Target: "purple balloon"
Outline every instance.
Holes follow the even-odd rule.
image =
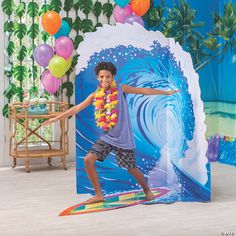
[[[144,26],[144,22],[142,18],[140,16],[132,15],[127,17],[126,17],[124,21],[124,23],[126,23],[133,24],[134,22],[138,23],[143,26]]]
[[[36,48],[34,51],[34,55],[33,55],[36,62],[43,67],[47,67],[49,63],[49,62],[54,55],[54,51],[52,47],[47,44],[42,44],[37,47]]]
[[[47,70],[43,73],[42,78],[42,80],[41,81],[45,90],[49,92],[49,93],[53,95],[54,94],[57,92],[61,84],[61,80],[57,78],[54,77],[49,70]]]
[[[62,57],[66,60],[70,58],[72,54],[74,48],[72,40],[70,38],[66,36],[62,36],[57,39],[56,38],[55,45],[55,50],[57,55]]]
[[[116,5],[114,9],[114,10],[113,14],[116,21],[116,22],[120,23],[124,23],[125,18],[132,15],[132,11],[130,5],[127,5],[123,8],[117,5]]]

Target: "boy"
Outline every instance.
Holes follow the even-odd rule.
[[[97,126],[104,130],[103,134],[99,137],[85,157],[84,161],[86,172],[95,192],[95,196],[87,200],[85,203],[90,204],[104,201],[103,195],[101,189],[96,170],[94,165],[95,161],[104,161],[106,157],[112,150],[115,151],[117,161],[120,167],[126,168],[129,172],[137,181],[141,186],[146,196],[146,200],[150,200],[153,198],[153,194],[147,184],[143,175],[136,165],[134,150],[135,150],[134,140],[129,117],[127,103],[123,93],[151,95],[171,95],[179,91],[178,90],[166,91],[148,88],[137,88],[126,85],[116,85],[114,78],[116,74],[116,68],[111,62],[101,62],[96,65],[95,72],[100,84],[95,92],[91,94],[82,102],[56,117],[45,122],[44,125],[47,125],[58,120],[75,114],[93,103],[95,107],[95,117]]]

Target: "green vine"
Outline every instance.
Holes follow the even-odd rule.
[[[3,94],[7,99],[8,103],[4,105],[2,112],[3,116],[8,117],[8,113],[9,109],[8,110],[8,105],[15,94],[16,92],[16,86],[12,83],[11,82],[13,74],[14,69],[13,64],[11,59],[14,53],[15,49],[15,45],[13,41],[11,40],[13,31],[14,31],[14,23],[11,16],[13,12],[14,5],[14,1],[12,0],[3,0],[1,6],[4,13],[7,17],[7,21],[4,24],[4,31],[8,39],[8,45],[6,45],[6,48],[5,53],[8,59],[8,61],[7,65],[5,65],[4,69],[4,73],[5,75],[8,79],[9,84],[7,88],[5,90]]]

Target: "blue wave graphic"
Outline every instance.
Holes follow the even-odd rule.
[[[172,162],[177,163],[179,159],[184,157],[184,153],[188,149],[187,142],[193,139],[195,117],[194,119],[193,107],[190,94],[188,92],[188,86],[187,81],[175,59],[169,50],[169,47],[162,47],[158,42],[154,42],[151,51],[130,46],[120,46],[113,48],[106,49],[94,54],[89,60],[87,68],[78,75],[77,75],[75,87],[76,95],[76,104],[80,103],[83,99],[96,89],[97,85],[94,69],[97,63],[101,61],[109,61],[115,64],[118,72],[115,79],[117,83],[130,85],[135,87],[152,88],[167,90],[179,89],[180,93],[170,96],[150,96],[144,95],[126,94],[126,99],[129,107],[129,111],[136,145],[137,162],[138,166],[148,179],[150,173],[157,167],[161,158],[161,152],[164,147],[168,146],[169,154]],[[94,110],[91,106],[78,114],[76,122],[77,164],[77,193],[94,193],[84,171],[83,158],[96,140],[101,132],[95,125],[93,114]],[[118,167],[114,154],[110,154],[104,163],[96,163],[102,189],[105,194],[139,189],[140,187],[127,171]],[[182,187],[189,177],[179,178],[179,170],[174,180],[169,184],[167,180],[168,170],[157,168],[158,170],[158,178],[155,182],[156,186],[166,186],[171,189],[176,189],[171,185],[176,182]],[[187,194],[186,190],[181,197],[181,201],[190,196],[197,197],[191,192]]]

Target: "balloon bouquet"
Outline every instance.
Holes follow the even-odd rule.
[[[116,21],[116,22],[121,23],[127,23],[132,24],[136,22],[144,26],[144,22],[141,16],[145,15],[148,10],[149,10],[150,6],[150,0],[115,0],[115,2],[117,5],[115,6],[113,14]]]
[[[51,94],[55,94],[58,90],[61,84],[61,79],[64,74],[69,70],[72,64],[72,55],[74,47],[72,40],[68,37],[70,32],[70,27],[66,21],[62,20],[60,16],[57,12],[53,11],[47,11],[42,17],[42,24],[45,31],[51,35],[53,35],[55,39],[55,46],[54,48],[47,44],[42,44],[36,47],[34,51],[34,56],[33,54],[35,60],[38,64],[46,69],[42,75],[41,81],[45,90]]]

